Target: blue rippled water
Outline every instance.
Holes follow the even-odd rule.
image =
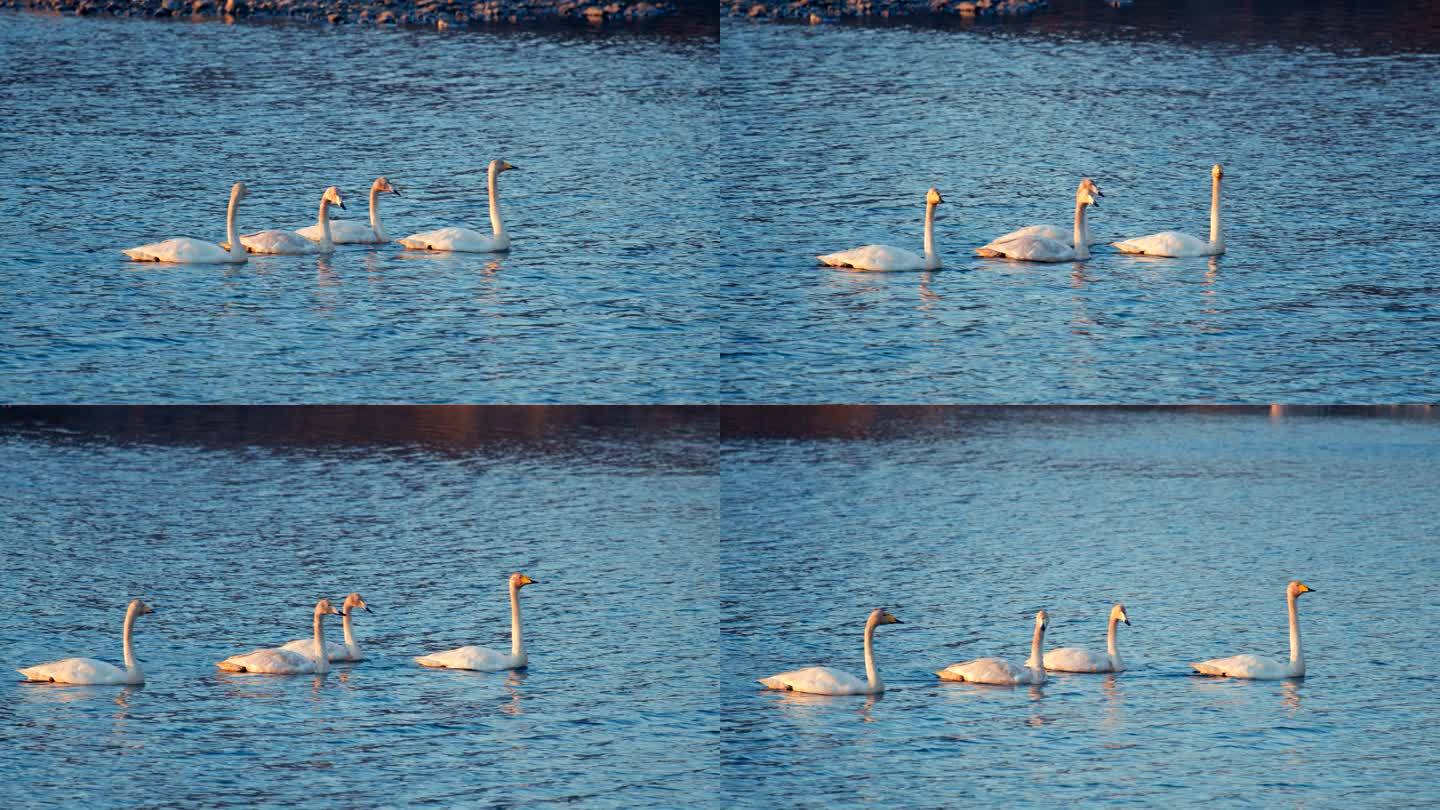
[[[713,98],[718,43],[712,38],[415,31],[50,17],[6,12],[0,16],[0,169],[6,180],[0,238],[0,400],[8,402],[693,402],[714,400],[716,313],[705,272],[718,233],[712,151],[719,132]],[[244,179],[252,191],[240,210],[241,231],[313,225],[321,189],[334,183],[348,196],[348,218],[366,217],[366,192],[376,175],[386,174],[405,195],[382,199],[387,230],[395,237],[450,224],[488,229],[484,166],[502,155],[522,169],[502,179],[503,209],[515,246],[509,255],[417,255],[386,247],[343,246],[330,258],[261,256],[240,267],[136,265],[117,251],[179,234],[222,240],[229,185]]]

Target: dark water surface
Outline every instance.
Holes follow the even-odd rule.
[[[715,589],[713,422],[685,416],[659,431],[558,414],[540,441],[512,423],[491,432],[470,411],[417,416],[411,434],[372,439],[357,416],[350,427],[307,428],[301,415],[251,414],[252,424],[210,441],[180,425],[167,441],[137,439],[168,416],[132,412],[128,429],[109,417],[9,418],[0,430],[0,537],[5,538],[0,588],[17,597],[0,620],[0,645],[6,670],[78,653],[118,662],[124,604],[133,595],[152,601],[158,612],[139,621],[135,645],[149,678],[140,688],[0,685],[0,801],[7,806],[171,806],[220,803],[288,807],[321,800],[348,806],[549,804],[579,801],[599,807],[676,806],[716,792],[716,722],[710,713],[719,669],[713,637],[718,605]],[[369,659],[317,676],[222,676],[213,663],[231,654],[308,635],[316,597],[340,598],[358,589],[375,611],[356,620],[356,634]],[[422,670],[410,656],[471,643],[509,648],[505,575],[521,569],[538,580],[522,597],[530,669],[510,674]],[[286,449],[276,443],[295,431],[315,436],[315,445]]]
[[[718,352],[706,269],[718,231],[711,152],[717,133],[715,40],[554,32],[462,33],[273,25],[174,24],[135,20],[60,18],[0,13],[0,172],[6,177],[0,231],[0,400],[11,402],[688,402],[713,400]],[[241,232],[313,225],[322,188],[335,183],[347,197],[347,218],[365,219],[370,181],[384,173],[405,195],[381,199],[390,237],[458,224],[489,232],[484,166],[497,156],[522,168],[501,178],[502,208],[514,245],[509,255],[412,253],[393,246],[342,246],[329,258],[265,256],[238,266],[129,264],[119,250],[180,234],[222,240],[227,190],[240,179],[252,189],[239,214]]]
[[[735,214],[724,231],[721,270],[733,303],[727,328],[725,400],[744,402],[1363,402],[1430,401],[1440,394],[1440,284],[1433,247],[1439,227],[1440,57],[1433,17],[1419,15],[1403,44],[1386,35],[1332,36],[1331,14],[1272,17],[1243,8],[1219,22],[1197,11],[1178,23],[1150,10],[1130,25],[1095,2],[1091,11],[1013,25],[871,27],[722,24],[726,128],[724,209]],[[1209,168],[1216,161],[1227,168],[1223,209],[1229,253],[1215,260],[1126,257],[1105,246],[1084,264],[1039,264],[980,259],[971,250],[1016,227],[1040,223],[1069,225],[1078,178],[1092,175],[1107,195],[1090,219],[1095,236],[1107,241],[1172,229],[1208,234]],[[947,269],[930,273],[857,273],[818,267],[813,256],[877,241],[920,250],[924,192],[933,184],[944,194],[935,233]]]
[[[1430,484],[1440,443],[1440,422],[1422,412],[1399,411],[1396,418],[1249,413],[985,410],[899,417],[861,408],[846,412],[728,420],[722,467],[722,743],[726,798],[739,806],[995,806],[1264,804],[1283,807],[1428,806],[1436,804],[1437,651],[1428,640],[1440,617],[1435,575],[1440,559],[1440,493]],[[1051,612],[1049,643],[1103,649],[1106,617],[1113,601],[1124,601],[1134,626],[1120,628],[1120,650],[1130,669],[1119,675],[1059,675],[1040,689],[939,683],[933,670],[986,654],[1024,660],[1035,609]],[[875,658],[889,688],[882,697],[808,697],[762,691],[753,679],[801,666],[827,665],[862,674],[861,629],[869,609],[883,604],[906,623],[877,631]],[[1240,653],[1287,656],[1285,582],[1297,576],[1318,589],[1299,603],[1309,677],[1277,683],[1203,679],[1188,674],[1187,662]]]

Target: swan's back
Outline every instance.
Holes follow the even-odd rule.
[[[990,242],[986,247],[996,247],[1006,242],[1027,238],[1040,238],[1058,241],[1070,244],[1073,239],[1073,231],[1054,225],[1033,225],[1024,227],[998,237]]]
[[[827,667],[813,667],[777,674],[757,681],[771,689],[826,695],[846,695],[865,694],[869,692],[867,682],[847,672]]]
[[[428,667],[463,669],[481,671],[497,671],[520,667],[525,663],[508,654],[488,648],[471,645],[443,652],[418,657],[414,659],[418,664]]]
[[[29,681],[80,684],[122,684],[128,682],[128,675],[126,670],[96,659],[86,658],[70,658],[17,670]]]
[[[247,654],[234,656],[217,663],[217,667],[227,671],[266,674],[300,674],[314,672],[316,662],[308,656],[289,649],[278,648],[258,650]]]
[[[885,245],[868,245],[853,249],[817,256],[817,260],[826,265],[872,271],[913,271],[926,269],[926,261],[924,257],[912,251]]]
[[[508,249],[509,245],[508,237],[497,238],[493,235],[485,234],[466,228],[449,227],[420,233],[396,240],[403,246],[411,249],[468,252],[497,252]]]
[[[1018,238],[975,249],[977,255],[989,258],[1007,258],[1017,260],[1048,262],[1069,261],[1075,259],[1075,250],[1067,241],[1031,236]]]
[[[1176,231],[1166,231],[1143,237],[1116,242],[1112,245],[1124,253],[1150,255],[1166,257],[1191,257],[1212,255],[1213,251],[1209,243],[1194,236]]]
[[[236,260],[217,243],[186,237],[180,237],[121,251],[133,261],[183,263],[221,263]]]
[[[295,232],[271,229],[239,237],[240,241],[249,252],[260,254],[301,255],[319,252],[319,245],[301,236]]]
[[[1075,647],[1063,647],[1045,652],[1043,663],[1045,669],[1066,672],[1108,672],[1114,670],[1108,655],[1098,655],[1086,649]]]
[[[314,646],[314,638],[309,639],[296,639],[282,645],[280,649],[298,653],[307,657],[313,658]],[[330,661],[345,661],[351,659],[350,651],[345,645],[333,642],[325,641],[325,647]]]
[[[1289,668],[1281,662],[1248,654],[1229,657],[1190,664],[1198,673],[1206,675],[1275,680],[1289,677]]]
[[[1031,682],[1033,674],[1032,670],[1017,666],[1005,659],[994,657],[988,657],[967,662],[954,664],[936,673],[942,680],[959,681],[1000,685],[1012,685]]]
[[[373,229],[369,225],[349,220],[330,220],[330,226],[333,244],[357,244],[380,243]],[[320,225],[315,224],[310,226],[295,230],[296,234],[313,242],[320,242],[324,236]]]

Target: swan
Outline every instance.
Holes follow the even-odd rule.
[[[1089,246],[1091,242],[1085,208],[1091,205],[1099,207],[1098,199],[1104,196],[1094,181],[1084,177],[1077,188],[1073,230],[1068,239],[1057,226],[1032,226],[1009,233],[976,250],[976,254],[983,257],[1043,262],[1081,261],[1090,258]]]
[[[1297,607],[1297,600],[1299,595],[1316,590],[1298,580],[1292,580],[1287,584],[1286,594],[1289,617],[1290,639],[1290,659],[1289,664],[1248,654],[1190,664],[1199,674],[1206,675],[1265,680],[1304,677],[1306,671],[1301,646]]]
[[[1048,614],[1044,609],[1036,613],[1030,657],[1023,666],[1017,666],[1007,660],[995,657],[982,658],[962,663],[953,664],[935,673],[943,680],[999,685],[1043,684],[1046,680],[1046,674],[1040,663],[1045,659],[1042,653],[1044,634],[1048,626]]]
[[[1089,673],[1116,672],[1124,671],[1125,667],[1118,653],[1117,642],[1117,625],[1121,622],[1129,626],[1130,620],[1123,604],[1115,604],[1109,614],[1107,630],[1107,655],[1101,656],[1082,648],[1067,647],[1050,650],[1044,654],[1043,665],[1046,670],[1055,671]],[[1034,667],[1033,659],[1026,661],[1026,667]]]
[[[154,609],[138,599],[133,599],[128,604],[123,626],[123,653],[125,668],[121,669],[109,663],[89,658],[69,658],[17,670],[27,681],[93,685],[119,685],[144,683],[145,675],[133,652],[132,633],[134,622],[138,616],[154,613]]]
[[[376,179],[372,184],[369,195],[369,212],[370,224],[367,226],[351,220],[331,220],[330,225],[332,241],[336,244],[377,244],[389,242],[382,226],[379,208],[379,193],[391,193],[401,197],[400,192],[383,176]],[[319,223],[296,231],[300,236],[315,242],[321,242],[323,238],[323,228]]]
[[[241,236],[240,241],[249,253],[264,254],[299,255],[334,252],[334,245],[329,217],[329,204],[337,204],[343,210],[345,206],[337,187],[331,186],[324,190],[320,204],[317,225],[321,232],[319,240],[313,242],[293,231],[271,229]]]
[[[522,587],[538,582],[519,572],[511,574],[508,581],[511,610],[511,652],[507,654],[493,649],[472,645],[424,656],[418,656],[413,660],[426,667],[460,669],[482,671],[496,671],[525,668],[529,662],[522,640],[519,594]]]
[[[326,648],[323,630],[323,618],[327,615],[337,615],[341,612],[336,610],[328,599],[321,598],[316,604],[313,616],[313,638],[309,651],[304,653],[284,648],[260,649],[246,654],[233,656],[217,663],[218,669],[234,672],[260,674],[322,674],[328,671],[329,656],[321,654]]]
[[[475,252],[502,252],[510,249],[510,239],[501,221],[498,194],[498,177],[501,172],[518,169],[513,165],[499,158],[488,163],[488,188],[490,217],[493,234],[489,236],[466,228],[452,227],[417,233],[397,241],[406,248],[440,251]]]
[[[1191,257],[1221,255],[1227,251],[1222,231],[1219,205],[1223,170],[1221,164],[1214,164],[1211,171],[1212,183],[1209,242],[1204,241],[1195,236],[1175,231],[1167,231],[1113,243],[1122,253],[1139,254],[1167,257]]]
[[[873,637],[876,626],[887,624],[901,624],[901,620],[880,608],[876,608],[869,614],[864,631],[864,658],[867,678],[863,680],[847,672],[829,667],[814,667],[781,673],[757,680],[769,689],[825,695],[868,695],[879,694],[885,690],[885,686],[879,675],[873,656]]]
[[[373,613],[358,592],[352,592],[346,597],[341,610],[344,645],[333,642],[326,642],[327,657],[329,661],[359,661],[363,659],[363,654],[353,635],[352,622],[352,610],[358,607],[369,613]],[[314,639],[297,639],[282,645],[281,649],[297,652],[308,656],[314,653]]]
[[[236,182],[232,187],[228,205],[226,221],[227,241],[224,246],[216,243],[188,237],[174,238],[125,250],[124,254],[134,261],[184,263],[243,263],[247,261],[246,253],[237,241],[236,214],[240,200],[248,196],[248,190],[244,182]]]
[[[912,271],[941,269],[942,259],[934,248],[933,232],[935,208],[944,201],[937,189],[933,187],[927,191],[924,224],[924,256],[905,249],[883,245],[870,245],[815,257],[823,264],[834,267],[842,267],[871,271]]]

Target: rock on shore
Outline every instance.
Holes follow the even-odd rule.
[[[677,14],[678,6],[691,4],[673,0],[0,0],[0,8],[30,9],[66,14],[153,18],[243,18],[291,20],[337,24],[409,25],[448,28],[473,24],[580,21],[595,24],[639,21]]]
[[[733,17],[746,17],[756,19],[799,20],[817,24],[830,20],[868,18],[893,18],[917,16],[944,16],[962,18],[991,17],[1020,17],[1029,15],[1047,8],[1047,0],[721,0],[721,11]]]

